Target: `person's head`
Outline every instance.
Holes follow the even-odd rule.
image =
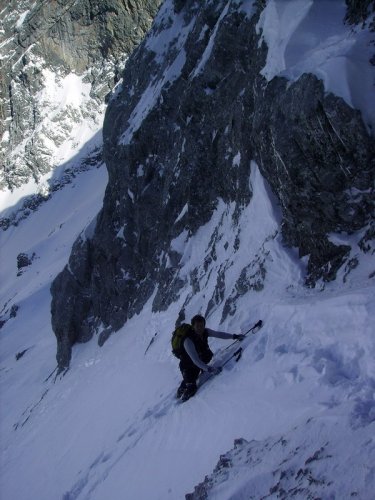
[[[202,335],[205,329],[206,322],[204,317],[200,315],[196,315],[192,318],[191,323],[194,330],[197,334]]]

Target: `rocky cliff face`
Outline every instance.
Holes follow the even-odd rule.
[[[160,3],[158,0],[96,1],[89,0],[51,1],[47,2],[22,0],[1,2],[1,64],[0,68],[1,96],[1,159],[0,188],[13,190],[32,179],[38,184],[43,175],[65,162],[80,146],[101,128],[105,97],[119,79],[125,60],[145,35]],[[83,131],[82,123],[88,129]]]
[[[359,112],[355,112],[340,99],[330,94],[326,95],[321,81],[312,75],[306,75],[290,86],[285,79],[275,78],[259,96],[259,104],[254,115],[253,137],[256,148],[256,156],[263,173],[278,196],[283,213],[282,231],[287,245],[298,248],[300,256],[309,255],[306,283],[313,286],[321,278],[328,281],[334,279],[338,268],[342,266],[351,250],[351,246],[333,244],[327,236],[331,233],[354,233],[370,223],[374,200],[371,188],[374,178],[374,153],[373,142],[367,134]]]
[[[201,264],[187,276],[181,275],[183,247],[198,230],[210,220],[221,199],[232,211],[232,230],[237,236],[229,260],[219,268],[214,296],[207,298],[206,311],[226,300],[222,315],[232,314],[236,296],[262,288],[266,270],[264,245],[257,257],[246,261],[233,290],[225,290],[225,277],[239,250],[239,217],[254,195],[249,181],[251,160],[255,160],[274,193],[282,214],[281,230],[286,246],[297,247],[300,257],[307,256],[306,284],[312,286],[335,278],[337,270],[346,266],[348,273],[356,264],[351,245],[332,242],[331,233],[349,235],[362,230],[355,252],[372,251],[371,212],[373,208],[374,154],[373,142],[359,112],[348,105],[343,99],[325,91],[323,83],[313,74],[304,74],[293,82],[278,75],[268,82],[262,74],[268,50],[258,23],[266,2],[192,2],[179,2],[165,1],[150,34],[127,62],[123,86],[111,97],[104,124],[104,151],[109,178],[103,209],[91,226],[75,243],[69,263],[53,283],[52,322],[58,341],[57,357],[60,368],[68,367],[72,344],[90,339],[95,331],[102,331],[98,342],[103,342],[113,330],[117,330],[151,298],[153,310],[164,310],[185,290],[186,306],[196,290],[202,289],[216,257],[216,245],[221,237],[216,230],[202,256]],[[183,308],[179,319],[185,319]]]

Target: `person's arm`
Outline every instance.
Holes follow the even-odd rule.
[[[211,329],[207,328],[207,332],[209,337],[213,337],[223,339],[242,340],[245,336],[241,334],[232,334],[224,332],[215,331]]]
[[[207,332],[209,337],[213,337],[223,339],[233,339],[233,335],[225,332],[216,331],[211,329],[207,328]]]
[[[191,339],[187,338],[184,341],[184,347],[186,352],[189,356],[195,365],[204,371],[209,371],[209,367],[200,359],[198,354],[195,348],[194,344]]]

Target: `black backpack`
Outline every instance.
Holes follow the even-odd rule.
[[[171,339],[172,353],[179,359],[183,351],[183,343],[185,339],[194,333],[193,327],[189,324],[184,323],[176,328],[173,333]]]

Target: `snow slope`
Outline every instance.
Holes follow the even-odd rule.
[[[4,498],[37,499],[151,499],[182,498],[214,468],[219,456],[231,448],[236,437],[264,443],[256,446],[269,479],[258,474],[258,469],[238,465],[232,469],[238,475],[212,498],[227,499],[239,487],[243,489],[254,475],[263,486],[269,481],[270,467],[287,457],[290,450],[287,446],[270,455],[265,443],[274,436],[287,435],[293,447],[304,446],[306,458],[319,449],[311,444],[323,441],[314,437],[318,430],[306,421],[339,423],[336,437],[331,441],[327,472],[332,494],[341,499],[342,484],[350,483],[362,499],[370,499],[375,486],[370,464],[374,463],[375,391],[374,280],[331,284],[323,291],[306,291],[299,282],[300,264],[283,248],[277,234],[277,214],[257,167],[253,163],[251,181],[255,196],[243,214],[240,248],[232,266],[226,289],[230,291],[245,253],[257,251],[263,242],[268,252],[266,287],[260,292],[251,291],[237,301],[237,312],[220,326],[226,331],[244,331],[260,318],[266,323],[260,332],[249,339],[241,361],[205,385],[195,398],[182,405],[175,405],[174,393],[179,381],[177,361],[170,353],[170,333],[182,303],[191,290],[188,285],[177,303],[164,313],[152,314],[149,305],[101,348],[94,342],[75,347],[71,368],[62,379],[47,378],[55,368],[54,355],[55,342],[49,321],[49,284],[68,258],[70,248],[81,227],[87,225],[101,204],[106,177],[103,168],[82,174],[75,186],[68,186],[1,240],[7,266],[2,266],[2,303],[9,299],[8,308],[14,303],[20,305],[16,318],[9,319],[1,331],[1,491]],[[233,254],[231,207],[221,203],[211,221],[188,242],[185,270],[198,264],[215,229],[229,241],[217,245],[218,258],[213,267],[225,263]],[[34,251],[38,258],[16,279],[15,255],[20,251]],[[192,301],[188,315],[204,310],[212,283],[208,280],[206,286]],[[212,328],[218,327],[222,312],[222,305],[212,312],[209,323]],[[352,460],[342,460],[342,439],[351,449]],[[217,340],[211,344],[216,351],[224,341]],[[156,332],[155,340],[145,355],[148,344]],[[15,355],[26,349],[26,353],[17,361]]]

